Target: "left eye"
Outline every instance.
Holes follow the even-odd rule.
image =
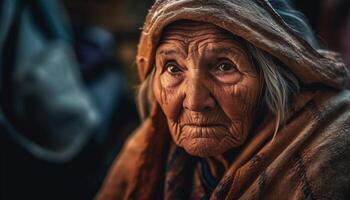
[[[182,72],[181,69],[178,64],[172,61],[168,62],[167,62],[165,66],[166,69],[168,73],[172,75],[176,75]]]
[[[217,68],[218,71],[223,72],[231,72],[235,70],[236,69],[234,65],[228,62],[224,62],[226,63],[220,63]]]

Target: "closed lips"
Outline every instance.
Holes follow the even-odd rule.
[[[191,138],[205,138],[218,139],[222,139],[227,133],[227,129],[224,125],[212,124],[189,124],[183,126],[182,133],[186,135],[186,137]]]
[[[207,128],[214,127],[225,126],[222,124],[184,124],[183,126],[198,127]]]

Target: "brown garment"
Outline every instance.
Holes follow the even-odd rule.
[[[140,78],[144,80],[154,64],[154,58],[156,47],[162,31],[165,26],[175,21],[183,19],[201,21],[212,23],[237,35],[276,57],[294,72],[304,86],[319,85],[318,89],[307,90],[300,93],[292,108],[292,114],[273,140],[272,137],[276,121],[272,114],[268,114],[250,139],[243,144],[242,149],[235,158],[211,195],[211,199],[345,199],[350,190],[350,92],[342,90],[346,79],[346,70],[338,55],[332,52],[313,49],[309,44],[295,34],[282,20],[270,6],[268,2],[263,0],[160,0],[152,7],[145,23],[140,42],[137,60]],[[164,191],[165,167],[168,155],[170,138],[165,118],[155,101],[149,117],[135,133],[130,137],[123,150],[116,160],[98,196],[100,200],[119,199],[164,199]]]

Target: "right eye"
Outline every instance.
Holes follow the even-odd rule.
[[[167,62],[165,66],[166,69],[169,74],[173,75],[177,75],[182,72],[181,68],[177,65],[178,64],[172,61],[171,62]]]

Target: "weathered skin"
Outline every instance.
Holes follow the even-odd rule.
[[[156,99],[166,116],[170,132],[175,143],[185,149],[189,154],[202,157],[219,155],[233,147],[240,146],[246,139],[254,118],[260,90],[259,76],[250,56],[241,44],[234,39],[233,35],[218,27],[207,23],[182,21],[184,22],[172,25],[165,30],[156,52],[156,69],[153,81],[153,91]]]

